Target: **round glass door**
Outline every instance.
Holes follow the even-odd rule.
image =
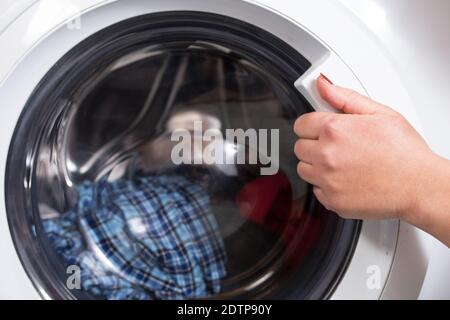
[[[60,60],[36,89],[25,108],[11,144],[7,175],[7,210],[13,237],[23,264],[38,289],[53,298],[104,299],[148,299],[155,300],[209,298],[297,298],[302,299],[325,298],[332,293],[350,258],[358,235],[359,222],[341,220],[318,203],[309,185],[296,175],[297,162],[293,150],[296,138],[291,128],[297,116],[314,110],[292,84],[311,66],[300,54],[267,32],[245,23],[221,16],[202,13],[173,12],[140,17],[109,27],[80,44]]]

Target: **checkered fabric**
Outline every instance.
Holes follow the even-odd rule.
[[[202,297],[217,293],[221,290],[220,281],[226,274],[226,256],[223,241],[216,221],[210,207],[208,194],[203,187],[180,176],[160,175],[162,176],[137,177],[131,180],[121,180],[113,182],[84,183],[78,189],[78,199],[76,208],[58,218],[43,221],[43,226],[51,243],[67,265],[78,265],[81,270],[82,289],[100,298],[109,299],[181,299]]]

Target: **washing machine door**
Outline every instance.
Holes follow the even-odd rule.
[[[296,175],[297,161],[292,151],[296,140],[291,126],[300,115],[317,110],[333,111],[318,97],[313,81],[322,71],[343,84],[358,88],[359,82],[334,53],[305,31],[297,31],[301,50],[265,29],[246,21],[211,12],[165,10],[124,19],[100,29],[71,49],[47,72],[28,99],[11,140],[6,173],[6,206],[10,230],[21,261],[32,282],[43,296],[56,299],[114,299],[269,298],[314,299],[331,297],[343,278],[360,239],[361,222],[342,219],[322,206],[313,195],[312,187]],[[293,26],[285,21],[287,30]],[[257,11],[263,17],[267,11]]]

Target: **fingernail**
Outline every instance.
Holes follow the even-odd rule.
[[[333,85],[335,84],[327,77],[323,74],[321,72],[320,77],[330,84]]]

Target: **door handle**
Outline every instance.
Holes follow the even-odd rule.
[[[312,62],[312,66],[293,84],[308,101],[316,111],[323,112],[330,112],[337,113],[338,111],[329,105],[320,95],[316,85],[317,78],[322,74],[329,78],[338,85],[352,89],[361,93],[367,94],[364,88],[358,79],[347,65],[332,51],[329,51],[316,61]]]

